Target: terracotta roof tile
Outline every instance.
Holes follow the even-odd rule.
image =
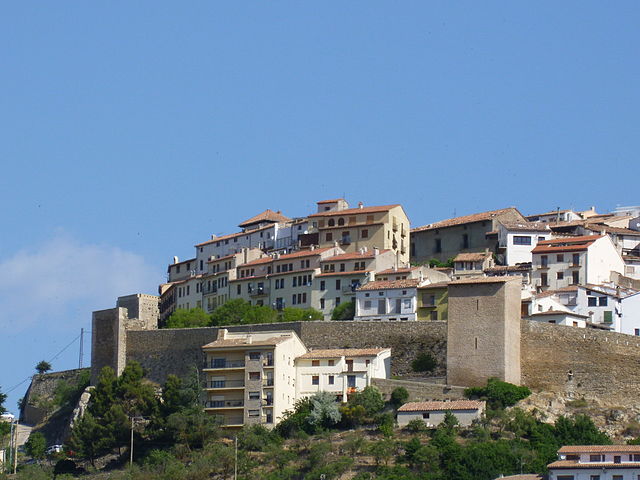
[[[431,289],[440,288],[447,288],[450,282],[448,281],[442,281],[444,282],[439,282],[425,285],[419,286],[419,290]]]
[[[344,198],[340,198],[338,199],[334,199],[319,201],[315,203],[318,204],[322,204],[335,203],[341,201],[345,201],[345,199]]]
[[[474,277],[472,278],[455,280],[450,282],[449,285],[479,284],[490,283],[505,283],[511,281],[516,281],[521,282],[521,278],[518,276],[501,276],[499,277],[495,276],[490,277]]]
[[[402,206],[399,204],[393,204],[395,205],[375,206],[358,208],[352,208],[336,211],[329,211],[317,213],[309,215],[309,218],[314,217],[332,216],[349,215],[357,214],[376,213],[389,211],[393,208]],[[344,228],[346,228],[350,225],[345,225]]]
[[[463,410],[483,409],[485,405],[485,401],[463,400],[459,400],[457,401],[439,401],[417,402],[412,402],[406,403],[399,408],[398,412],[429,411]]]
[[[563,446],[558,451],[559,454],[584,453],[610,453],[623,452],[640,453],[640,445],[578,445],[576,446]]]
[[[267,256],[236,266],[241,269],[247,267],[258,265],[265,264],[272,262],[274,260],[271,256]]]
[[[324,277],[337,276],[354,275],[358,275],[363,276],[371,271],[369,270],[353,270],[355,271],[335,272],[325,272],[315,275],[315,277]]]
[[[459,225],[477,222],[481,221],[490,220],[499,215],[512,211],[519,212],[515,207],[509,207],[507,208],[484,212],[458,217],[448,219],[415,228],[411,230],[412,233]]]
[[[460,253],[454,258],[454,262],[466,262],[483,261],[491,255],[490,253],[482,252],[470,252],[468,253]]]
[[[601,470],[604,468],[614,468],[618,469],[623,468],[640,468],[640,462],[629,462],[619,463],[607,462],[579,463],[574,460],[559,460],[554,462],[553,462],[546,467],[551,468],[575,468]]]
[[[420,283],[420,279],[402,279],[404,280],[384,281],[377,281],[369,282],[362,286],[357,289],[359,290],[370,290],[389,289],[412,288],[416,288]]]
[[[335,247],[326,247],[322,248],[316,248],[313,250],[302,250],[288,254],[282,255],[278,258],[275,258],[274,261],[286,260],[303,257],[318,255],[334,248]]]
[[[274,223],[291,221],[291,219],[281,214],[280,211],[276,212],[268,209],[263,212],[239,224],[240,228],[261,222],[274,222]]]
[[[395,274],[410,273],[415,270],[419,269],[421,267],[401,267],[396,269],[392,268],[380,271],[375,274],[378,275],[390,275]]]
[[[552,310],[548,310],[550,311],[536,312],[530,315],[531,317],[538,316],[564,315],[569,316],[581,318],[590,318],[587,316],[578,314],[573,312],[568,311]]]
[[[319,349],[310,351],[301,356],[297,357],[297,359],[309,359],[332,358],[343,357],[341,356],[350,357],[358,357],[375,356],[383,352],[390,350],[389,348],[364,348],[358,349],[355,348],[351,349]]]
[[[320,262],[341,261],[346,260],[359,259],[374,258],[375,254],[373,250],[369,250],[364,253],[356,252],[346,253],[337,255],[330,257],[325,258]],[[389,249],[381,250],[380,249],[379,253],[387,252]]]
[[[596,235],[589,236],[567,237],[541,241],[535,246],[531,253],[550,253],[559,252],[582,251],[588,250],[588,247],[604,236]]]
[[[219,241],[223,241],[238,237],[245,235],[250,235],[265,230],[274,228],[274,225],[268,225],[263,227],[262,227],[245,232],[239,232],[225,235],[221,236],[217,236],[206,241],[195,245],[197,247],[208,245]]]
[[[515,223],[501,222],[505,229],[513,231],[549,231],[549,225],[546,223],[529,222],[521,223]]]

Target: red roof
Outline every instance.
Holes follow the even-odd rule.
[[[239,224],[239,227],[243,227],[262,222],[273,222],[273,223],[290,221],[291,219],[283,215],[282,215],[280,211],[275,212],[269,209]]]
[[[263,227],[262,227],[245,232],[239,232],[222,236],[216,236],[209,240],[195,245],[195,247],[198,247],[221,241],[227,240],[235,237],[239,237],[245,235],[250,235],[256,232],[258,232],[275,227],[272,225],[268,225]]]
[[[559,252],[584,251],[597,240],[604,237],[599,235],[593,235],[589,236],[569,237],[540,241],[532,251],[532,253],[550,253]]]
[[[323,248],[316,248],[313,250],[303,250],[280,256],[279,258],[275,258],[274,261],[285,260],[296,258],[311,256],[318,255],[335,247],[325,247]]]
[[[340,201],[344,201],[346,199],[340,198],[338,199],[325,200],[316,202],[317,204],[321,204],[336,203]]]
[[[482,221],[490,220],[499,215],[512,211],[519,213],[515,206],[502,209],[478,213],[444,220],[412,229],[411,232],[417,232],[453,226]]]
[[[417,402],[412,402],[406,403],[399,408],[398,412],[429,411],[463,410],[483,409],[485,405],[485,401],[462,400],[457,401],[439,401]]]
[[[368,290],[389,289],[412,288],[417,287],[420,283],[420,279],[401,279],[403,280],[385,281],[376,281],[370,282],[358,288],[358,290]]]
[[[337,255],[323,259],[322,262],[337,261],[371,258],[375,257],[375,254],[373,250],[370,250],[364,253],[357,252],[347,253]],[[389,248],[384,250],[380,250],[379,253],[383,253],[384,252],[389,251]]]

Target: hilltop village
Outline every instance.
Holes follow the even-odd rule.
[[[205,385],[205,409],[230,428],[255,423],[275,425],[298,400],[324,390],[341,400],[373,383],[388,394],[399,378],[412,377],[411,363],[421,355],[430,357],[433,365],[427,376],[409,386],[417,400],[461,400],[464,387],[483,385],[490,377],[571,398],[588,397],[609,404],[628,405],[636,395],[639,380],[624,365],[638,361],[640,338],[640,207],[621,208],[603,215],[593,208],[583,211],[563,210],[526,216],[513,207],[453,218],[412,228],[402,205],[350,207],[345,199],[317,201],[317,210],[303,218],[291,218],[270,209],[240,223],[238,232],[196,243],[194,257],[180,261],[176,256],[168,268],[168,281],[159,287],[159,295],[131,295],[119,298],[116,308],[93,313],[92,376],[94,385],[103,366],[111,366],[119,375],[129,360],[139,361],[154,381],[163,382],[169,374],[187,375],[189,365],[203,365],[201,372]],[[282,314],[291,308],[313,313],[297,322],[237,325],[221,322],[215,328],[165,329],[173,313],[195,310],[210,314],[233,302]]]

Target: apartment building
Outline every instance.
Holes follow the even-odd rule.
[[[558,459],[547,466],[549,474],[549,480],[637,480],[640,476],[640,445],[591,445],[589,446],[563,446],[558,451]]]
[[[611,277],[611,272],[624,272],[624,263],[621,258],[611,240],[608,236],[594,236],[567,237],[541,241],[532,251],[532,280],[535,287],[540,290],[556,290],[570,285],[599,284],[608,282]]]
[[[347,253],[358,252],[363,246],[372,251],[375,247],[382,250],[389,249],[393,251],[399,264],[407,264],[409,260],[409,220],[401,205],[393,205],[365,207],[361,202],[357,208],[350,208],[344,198],[318,202],[318,212],[307,216],[311,224],[309,231],[317,234],[319,247],[328,247],[337,244]]]
[[[354,300],[356,289],[367,282],[375,272],[391,268],[396,263],[396,257],[393,251],[389,249],[385,250],[374,249],[370,251],[367,247],[363,247],[357,252],[340,254],[327,257],[320,261],[321,272],[315,275],[312,291],[312,307],[323,312],[325,319],[330,319],[333,310],[343,302]]]
[[[362,349],[324,349],[312,350],[296,358],[296,389],[298,398],[310,396],[321,391],[333,393],[339,401],[346,402],[349,394],[359,391],[370,385],[373,378],[390,378],[391,366],[391,348],[364,348]]]
[[[303,343],[293,331],[270,332],[229,332],[225,329],[220,329],[216,340],[202,347],[206,357],[206,363],[203,371],[206,377],[205,391],[206,393],[205,412],[217,416],[223,427],[241,427],[246,424],[262,424],[272,426],[279,421],[286,410],[292,409],[296,400],[296,375],[295,358],[304,354],[307,350]]]
[[[337,400],[345,402],[350,394],[369,386],[373,378],[390,378],[391,349],[385,348],[308,350],[294,331],[250,332],[230,332],[225,329],[220,329],[216,340],[202,347],[206,359],[203,371],[206,377],[205,392],[205,411],[219,419],[224,428],[237,428],[250,424],[262,424],[271,428],[281,419],[284,412],[293,408],[296,400],[320,391],[328,391],[335,394]]]
[[[497,252],[498,248],[498,227],[500,223],[526,223],[527,221],[515,207],[478,213],[444,220],[415,228],[411,230],[411,261],[415,263],[434,259],[445,261],[461,253],[490,251]]]

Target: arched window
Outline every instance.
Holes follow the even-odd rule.
[[[338,223],[339,226],[343,226],[345,222],[344,218],[339,218]]]
[[[333,227],[331,226],[335,226],[335,220],[333,219],[329,219],[328,224],[328,226]]]

